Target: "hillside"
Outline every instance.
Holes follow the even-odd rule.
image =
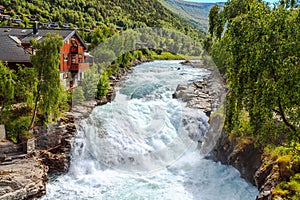
[[[210,10],[214,4],[215,3],[201,3],[191,2],[180,0],[160,0],[160,2],[170,10],[175,13],[179,13],[177,14],[184,19],[188,20],[194,26],[206,30],[208,29],[208,15]],[[223,5],[225,3],[218,3],[219,5]]]
[[[150,0],[146,1],[142,0],[116,0],[112,1],[102,0],[92,0],[88,1],[82,0],[59,0],[55,1],[49,0],[31,0],[27,1],[23,0],[16,1],[4,0],[0,0],[0,4],[6,7],[5,13],[10,15],[12,19],[22,19],[20,26],[31,26],[31,23],[36,20],[42,23],[58,22],[59,26],[75,27],[89,29],[94,27],[103,23],[111,27],[124,29],[149,26],[152,27],[164,27],[178,30],[195,38],[200,38],[204,34],[196,30],[189,24],[185,22],[158,2],[157,0]],[[10,25],[11,22],[7,21],[2,23],[2,25]]]

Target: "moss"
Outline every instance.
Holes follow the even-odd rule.
[[[250,145],[253,144],[253,139],[251,137],[247,136],[239,136],[241,137],[237,137],[236,140],[236,148],[240,149],[244,149],[245,147]]]
[[[300,168],[300,157],[298,147],[299,149],[299,144],[298,144],[291,146],[285,145],[276,147],[274,146],[269,146],[265,148],[265,154],[268,158],[269,159],[274,161],[278,164],[281,177],[286,181],[290,179],[290,177],[294,175],[299,172]]]
[[[278,163],[279,168],[281,176],[283,179],[284,180],[288,180],[289,178],[290,177],[294,175],[295,173],[292,168],[293,168],[292,155],[286,155],[282,156],[279,156],[276,162]]]
[[[289,181],[284,181],[277,185],[275,189],[272,192],[273,197],[274,199],[278,198],[296,200],[300,199],[300,173],[298,173],[291,177]]]

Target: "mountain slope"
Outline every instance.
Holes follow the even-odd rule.
[[[185,19],[186,19],[192,24],[197,27],[197,26],[203,28],[201,29],[207,30],[208,28],[208,15],[211,8],[214,4],[215,3],[201,3],[191,2],[180,0],[160,0],[161,3],[170,10],[175,13],[179,13],[177,14]],[[218,3],[219,5],[223,5],[223,3]]]
[[[178,17],[158,2],[158,0],[109,0],[111,1],[103,0],[43,0],[45,1],[39,0],[0,0],[0,3],[6,7],[6,13],[11,15],[14,18],[21,18],[23,21],[23,26],[30,26],[30,18],[46,23],[53,22],[58,22],[61,26],[65,23],[68,23],[71,27],[76,26],[80,28],[91,28],[95,25],[103,23],[110,26],[115,26],[127,28],[146,27],[144,26],[157,27],[162,27],[175,29],[194,37],[202,37],[204,34],[197,31],[189,24]]]

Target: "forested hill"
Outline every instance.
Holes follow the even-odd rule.
[[[209,12],[212,7],[216,3],[204,3],[192,2],[181,0],[160,0],[161,3],[169,9],[175,13],[178,13],[179,16],[187,20],[196,27],[197,27],[203,30],[207,30],[208,28],[208,18]],[[218,5],[223,6],[224,3],[218,3]]]
[[[126,28],[132,28],[149,26],[152,27],[162,27],[175,29],[194,37],[202,37],[203,33],[197,31],[189,24],[178,17],[166,8],[157,0],[88,0],[37,0],[0,0],[0,5],[6,6],[6,14],[10,14],[12,18],[21,18],[23,21],[23,26],[30,26],[30,20],[34,19],[44,23],[59,22],[60,26],[67,24],[71,27],[86,28],[91,28],[102,23],[111,26]]]

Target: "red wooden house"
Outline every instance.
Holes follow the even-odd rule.
[[[75,30],[46,29],[40,29],[39,31],[36,25],[33,29],[28,29],[0,27],[0,60],[7,62],[11,68],[17,68],[17,64],[23,64],[27,66],[32,66],[30,62],[30,56],[32,52],[30,48],[30,40],[34,38],[39,41],[43,40],[44,37],[49,33],[55,33],[62,36],[64,42],[60,52],[60,75],[63,85],[68,89],[78,86],[81,82],[84,76],[84,71],[88,69],[90,65],[90,63],[85,62],[87,54],[87,46]]]

